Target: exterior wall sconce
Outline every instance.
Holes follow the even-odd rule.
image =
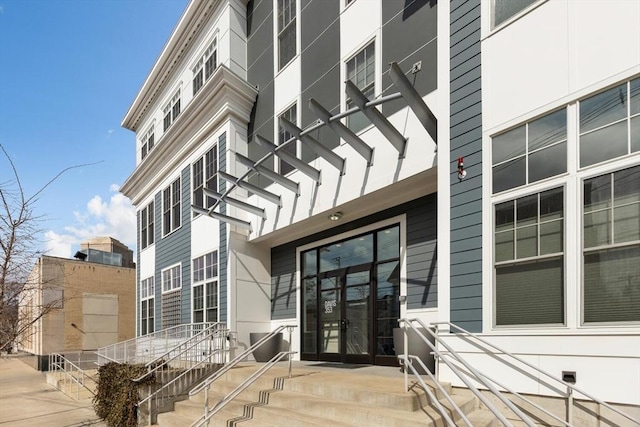
[[[464,179],[466,177],[467,173],[464,168],[464,161],[463,157],[459,157],[458,160],[458,178],[460,181]]]
[[[341,219],[343,215],[342,212],[334,212],[328,216],[328,219],[332,221],[337,221]]]

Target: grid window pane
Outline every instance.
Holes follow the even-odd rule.
[[[496,193],[513,188],[526,184],[526,157],[521,157],[513,160],[493,167],[493,192]]]
[[[540,255],[553,254],[563,252],[563,221],[560,220],[556,221],[547,222],[540,225]]]
[[[528,150],[533,151],[563,140],[567,139],[567,109],[562,109],[547,115],[528,124]]]
[[[527,226],[529,227],[518,228],[516,231],[516,236],[517,258],[524,258],[533,257],[538,255],[538,243],[537,239],[538,233],[538,226]]]
[[[524,9],[528,6],[537,0],[494,0],[494,27],[499,25],[508,19]]]
[[[492,161],[494,165],[509,159],[520,156],[525,154],[526,148],[526,129],[524,125],[492,138]]]
[[[612,125],[580,136],[580,166],[584,167],[627,154],[628,150],[627,145],[627,122],[623,121]]]
[[[627,83],[620,85],[586,99],[580,102],[580,134],[589,131],[625,118],[627,114]]]
[[[515,258],[514,241],[514,231],[507,231],[503,232],[496,233],[495,238],[495,258],[496,262],[512,260]]]
[[[567,144],[566,141],[535,152],[529,155],[529,183],[535,182],[546,178],[558,175],[567,171]]]

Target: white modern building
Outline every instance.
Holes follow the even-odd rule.
[[[184,323],[222,321],[238,334],[241,345],[252,331],[268,331],[285,324],[299,325],[290,345],[300,359],[351,363],[396,364],[392,333],[400,316],[453,324],[480,335],[558,376],[571,371],[578,385],[607,401],[640,406],[640,29],[640,3],[631,1],[508,0],[454,2],[382,0],[191,0],[123,120],[123,126],[136,133],[136,168],[121,188],[138,210],[138,335]],[[493,361],[451,334],[447,340],[482,368],[491,369]],[[537,381],[514,381],[518,391],[546,394]]]

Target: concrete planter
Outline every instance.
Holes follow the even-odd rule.
[[[408,338],[408,354],[416,356],[422,360],[431,373],[435,373],[435,357],[431,354],[432,350],[412,329],[407,330]],[[396,355],[404,355],[404,328],[394,328],[393,335],[394,346]],[[423,335],[427,337],[432,344],[434,343],[434,338],[426,332],[423,328],[419,328],[419,330]],[[415,363],[413,364],[419,374],[424,375],[426,373],[419,364]]]
[[[275,335],[261,346],[253,351],[253,355],[257,363],[258,362],[266,362],[273,358],[277,354],[281,351],[283,337],[281,333]],[[250,345],[252,346],[270,333],[266,332],[254,332],[250,334]]]

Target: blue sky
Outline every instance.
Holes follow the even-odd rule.
[[[135,213],[129,201],[117,191],[135,167],[135,135],[120,126],[121,121],[187,4],[186,0],[0,0],[0,141],[16,166],[27,196],[32,195],[65,168],[83,164],[94,164],[66,172],[45,190],[35,204],[36,214],[44,216],[42,246],[51,255],[67,257],[73,254],[82,240],[101,235],[111,235],[135,250]],[[0,158],[0,182],[4,184],[13,177],[3,154]]]

